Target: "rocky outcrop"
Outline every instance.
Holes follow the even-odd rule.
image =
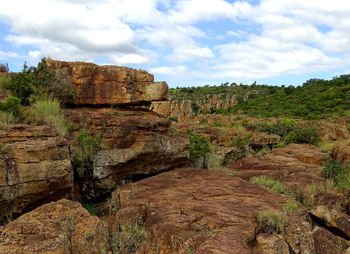
[[[324,204],[330,207],[334,206],[344,211],[345,201],[345,196],[341,193],[331,190],[327,190],[326,179],[322,177],[320,173],[323,167],[319,164],[325,159],[329,159],[329,155],[323,152],[318,148],[314,146],[305,144],[291,144],[283,148],[274,149],[261,158],[245,158],[238,160],[229,166],[233,171],[237,175],[248,181],[253,177],[262,175],[279,180],[297,197],[305,197],[310,195],[314,195],[312,201],[315,205],[320,204]]]
[[[43,126],[15,125],[11,131],[0,131],[0,222],[4,223],[16,217],[20,214],[52,200],[57,200],[66,197],[72,197],[73,193],[73,172],[69,156],[68,145],[67,140],[58,137],[49,127]]]
[[[51,85],[51,89],[58,95],[63,102],[81,105],[137,105],[148,104],[152,101],[166,100],[168,88],[166,82],[154,82],[154,76],[143,70],[136,70],[131,68],[116,66],[99,66],[92,63],[76,62],[66,62],[51,60],[47,60],[47,65],[55,72],[56,81]]]
[[[195,114],[192,107],[192,103],[191,101],[183,100],[182,101],[169,99],[166,101],[160,101],[152,102],[151,109],[153,111],[162,115],[168,119],[171,118],[178,120],[180,122],[186,122],[194,118]]]
[[[102,150],[96,154],[93,167],[93,172],[88,173],[88,179],[84,178],[81,182],[81,190],[84,194],[92,198],[105,194],[112,190],[121,182],[133,178],[156,173],[180,167],[186,164],[188,157],[189,142],[187,137],[180,135],[169,130],[169,121],[153,112],[145,110],[119,109],[107,108],[85,108],[65,109],[66,117],[72,121],[76,126],[85,126],[86,131],[93,137],[98,137]],[[79,134],[76,131],[72,136]],[[74,158],[74,148],[72,152]]]
[[[76,253],[89,253],[93,254],[106,253],[109,249],[109,235],[107,226],[97,216],[92,216],[78,203],[64,199],[57,202],[46,204],[22,216],[0,229],[0,254],[7,254],[30,253],[55,253],[59,254]]]
[[[107,219],[111,232],[130,223],[138,225],[143,225],[149,234],[147,240],[140,246],[139,253],[150,253],[158,251],[158,253],[196,253],[200,254],[221,253],[284,253],[286,252],[269,252],[276,245],[281,251],[292,250],[286,253],[316,253],[312,235],[312,226],[308,220],[305,212],[301,210],[299,216],[291,215],[285,215],[288,221],[284,231],[268,236],[257,220],[258,211],[267,210],[280,211],[288,199],[284,196],[272,192],[265,188],[251,184],[238,178],[234,178],[224,174],[205,170],[193,169],[180,169],[165,173],[131,184],[122,187],[112,194],[112,206],[116,211],[110,215]]]
[[[237,100],[236,95],[228,96],[224,94],[214,94],[210,95],[205,95],[195,98],[194,100],[178,99],[172,96],[168,96],[167,100],[163,102],[152,102],[152,110],[168,118],[175,118],[181,122],[186,122],[192,120],[196,115],[201,114],[210,113],[212,109],[227,109],[237,104]]]

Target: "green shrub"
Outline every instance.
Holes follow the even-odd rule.
[[[61,105],[58,100],[49,98],[45,98],[37,101],[32,105],[29,108],[26,113],[27,115],[27,121],[38,124],[45,124],[55,129],[58,134],[63,137],[67,134],[68,130],[67,123],[64,117],[63,113],[61,109]]]
[[[287,189],[286,188],[280,181],[272,179],[270,179],[265,176],[260,176],[258,177],[253,177],[251,180],[252,183],[258,185],[264,186],[272,190],[273,192],[282,194],[287,195],[288,195]]]
[[[26,105],[30,103],[30,97],[34,97],[31,100],[42,99],[46,97],[48,93],[48,86],[54,79],[54,74],[47,66],[45,57],[43,58],[37,67],[28,67],[25,63],[21,72],[11,75],[9,80],[2,84],[3,88],[11,91],[11,94],[21,99],[21,104]]]
[[[347,126],[347,130],[350,131],[350,126]]]
[[[318,145],[321,141],[321,136],[319,132],[316,128],[310,127],[303,125],[304,126],[299,126],[294,129],[293,131],[289,132],[287,136],[285,137],[284,141],[286,144],[295,143],[305,143],[309,144]]]
[[[284,206],[283,205],[283,209],[287,214],[291,214],[296,213],[299,211],[299,207],[298,206],[294,201],[288,200]]]
[[[258,213],[258,217],[259,229],[258,231],[271,234],[276,233],[280,233],[284,231],[286,223],[287,223],[287,218],[285,214],[281,212],[277,212],[270,210],[263,210]]]
[[[336,189],[340,191],[350,190],[350,173],[348,169],[347,171],[343,172],[342,172],[339,174],[337,176],[335,180],[336,182]]]
[[[16,119],[14,115],[10,112],[4,112],[0,111],[0,129],[3,130],[9,131],[12,127],[12,126],[16,121]]]
[[[178,119],[175,117],[171,117],[167,120],[174,122],[178,122]]]
[[[7,87],[8,85],[11,81],[11,77],[8,75],[1,75],[0,78],[0,89],[6,89],[6,85]]]
[[[344,172],[344,169],[341,162],[336,160],[331,160],[326,164],[321,172],[321,175],[324,177],[334,180],[336,180],[336,179],[338,175]]]
[[[189,148],[190,155],[190,159],[195,159],[205,155],[205,153],[209,152],[210,150],[210,145],[208,140],[203,136],[197,133],[195,133],[188,129],[187,132],[190,138],[190,150]]]
[[[3,111],[11,113],[16,116],[19,116],[20,106],[20,102],[22,101],[18,98],[14,96],[8,96],[5,101],[5,102],[0,104],[0,111]]]
[[[76,169],[79,176],[82,177],[88,172],[92,172],[93,170],[93,164],[94,158],[96,154],[101,148],[97,140],[86,132],[80,132],[78,135],[78,145],[74,153],[72,164],[75,169]]]

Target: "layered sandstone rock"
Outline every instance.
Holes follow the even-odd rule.
[[[112,207],[117,211],[109,216],[107,220],[111,232],[130,223],[143,225],[149,233],[149,237],[139,249],[139,253],[150,253],[157,251],[161,253],[196,253],[200,254],[221,253],[315,253],[312,235],[312,226],[305,215],[305,211],[301,211],[299,216],[287,215],[288,221],[286,228],[280,235],[267,236],[263,229],[259,225],[256,218],[259,211],[268,209],[275,211],[279,211],[287,201],[287,197],[272,192],[262,187],[251,184],[238,178],[234,178],[224,174],[205,170],[193,169],[181,169],[165,173],[131,184],[122,187],[112,195]],[[282,252],[270,252],[274,245],[278,250]],[[287,252],[288,248],[292,252]]]
[[[69,156],[68,145],[67,140],[58,137],[49,127],[43,126],[15,125],[11,131],[0,131],[0,222],[5,223],[20,214],[47,202],[60,199],[64,197],[72,197],[73,191],[73,172]]]
[[[57,202],[46,204],[22,216],[0,229],[0,254],[7,254],[30,253],[55,253],[59,254],[76,253],[89,253],[93,254],[106,253],[109,249],[109,234],[108,229],[105,224],[98,217],[89,215],[88,211],[83,208],[79,203],[64,199]]]
[[[60,97],[62,101],[79,105],[139,105],[166,99],[168,88],[166,82],[154,82],[154,76],[143,70],[136,70],[131,68],[116,66],[99,66],[92,63],[78,62],[65,62],[52,60],[48,60],[47,64],[55,73],[56,80],[52,86],[53,91]]]
[[[140,176],[147,175],[182,166],[186,164],[189,154],[189,142],[187,137],[169,131],[169,121],[155,113],[151,111],[141,110],[102,108],[86,108],[66,109],[65,111],[66,117],[71,120],[74,124],[81,127],[85,126],[86,130],[91,136],[98,137],[102,150],[96,154],[93,167],[93,172],[90,172],[89,179],[85,179],[81,181],[81,191],[92,198],[109,192],[120,182]],[[74,158],[74,148],[72,152]],[[78,134],[77,131],[73,136]],[[72,137],[73,140],[77,139]]]

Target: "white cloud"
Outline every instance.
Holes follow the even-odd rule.
[[[11,27],[11,34],[7,35],[6,41],[20,48],[27,45],[32,46],[25,52],[24,56],[34,59],[44,56],[66,60],[93,60],[101,58],[110,63],[124,65],[132,64],[145,65],[152,63],[151,71],[157,74],[167,75],[174,80],[180,74],[189,79],[244,79],[248,80],[279,75],[305,73],[326,70],[339,67],[347,70],[350,66],[350,0],[282,0],[262,0],[256,5],[252,5],[246,0],[231,1],[217,0],[41,0],[32,1],[11,0],[2,5],[0,11],[0,21]],[[0,58],[20,57],[16,50],[0,51]],[[219,27],[222,21],[228,22],[224,28]],[[157,61],[161,62],[161,66],[157,67]]]
[[[0,50],[0,59],[2,59],[6,60],[8,58],[18,58],[22,57],[17,53],[12,51],[7,52],[3,51]]]
[[[30,58],[39,58],[41,56],[41,52],[39,51],[29,51],[28,56]]]
[[[173,76],[182,75],[187,72],[187,68],[184,66],[168,67],[165,66],[161,67],[151,68],[150,70],[152,73],[164,75],[169,75]]]
[[[148,61],[149,60],[145,57],[141,55],[135,54],[126,54],[120,56],[114,55],[110,56],[111,62],[115,64],[121,65],[132,64],[146,64]]]

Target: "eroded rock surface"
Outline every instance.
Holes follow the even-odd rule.
[[[193,169],[179,169],[149,178],[122,187],[112,194],[112,208],[117,211],[107,218],[111,232],[123,225],[130,223],[144,225],[150,236],[138,251],[142,253],[150,253],[157,250],[161,253],[233,253],[291,253],[286,251],[290,248],[296,253],[315,253],[312,235],[312,227],[303,211],[298,216],[288,215],[288,221],[285,232],[275,236],[267,237],[257,222],[256,216],[259,211],[269,209],[275,211],[281,211],[288,198],[278,194],[273,193],[265,188],[251,184],[238,178],[234,178],[224,174],[205,170]],[[269,252],[275,245],[283,252]]]
[[[82,186],[82,191],[92,197],[107,193],[123,180],[129,179],[139,175],[146,175],[180,167],[186,164],[188,157],[189,142],[187,137],[169,131],[169,121],[154,112],[138,110],[103,108],[98,109],[86,108],[69,109],[65,110],[67,118],[72,120],[77,126],[86,126],[86,130],[91,136],[98,137],[101,144],[102,150],[97,153],[95,157],[92,174],[90,180],[85,179],[81,182]]]
[[[0,131],[0,219],[1,223],[5,223],[20,214],[52,200],[58,200],[64,197],[72,197],[73,193],[73,172],[69,156],[68,145],[67,140],[58,137],[49,127],[43,126],[15,125],[11,131]]]
[[[320,173],[323,167],[319,163],[323,160],[329,158],[329,156],[318,148],[314,146],[305,144],[291,144],[283,148],[274,149],[262,157],[261,159],[257,158],[246,158],[238,160],[229,166],[235,171],[235,173],[239,176],[248,181],[250,181],[252,177],[264,175],[268,177],[280,180],[284,184],[295,193],[297,197],[303,194],[307,189],[307,187],[313,184],[324,185],[326,181],[326,179],[322,177]]]
[[[52,87],[56,95],[60,97],[62,101],[79,105],[85,104],[96,105],[137,105],[150,103],[152,101],[165,100],[167,95],[168,85],[164,82],[154,82],[154,76],[143,70],[136,70],[128,67],[112,66],[99,66],[92,63],[78,62],[68,62],[48,60],[47,65],[55,71],[56,80]]]
[[[1,228],[0,229],[0,254],[38,253],[54,253],[58,254],[79,253],[88,253],[93,254],[106,253],[109,249],[109,241],[108,229],[105,223],[95,216],[91,216],[79,203],[64,199],[59,201],[46,204],[32,211],[21,216],[14,221]]]

